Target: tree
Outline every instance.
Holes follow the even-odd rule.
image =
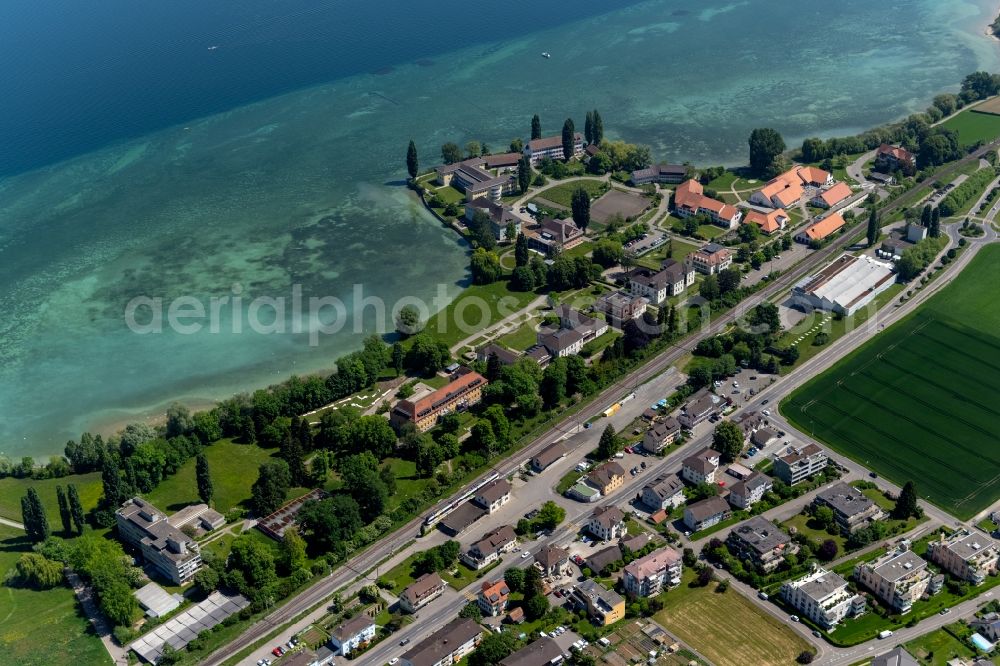
[[[621,448],[621,442],[613,425],[608,424],[602,433],[598,447],[598,456],[602,459],[608,459],[614,456]]]
[[[482,151],[482,145],[479,141],[471,140],[466,143],[466,153],[468,158],[478,157]]]
[[[538,514],[534,520],[537,526],[543,529],[550,530],[554,529],[565,520],[566,514],[566,510],[562,507],[550,499],[544,503],[540,508]]]
[[[299,438],[290,430],[285,437],[284,441],[279,452],[282,458],[287,462],[291,481],[293,485],[300,486],[305,484],[307,477],[304,461],[304,452]]]
[[[61,485],[57,485],[56,489],[58,505],[61,521],[63,528],[63,532],[68,535],[72,532],[72,515],[67,497]]]
[[[533,176],[530,159],[526,155],[522,155],[518,162],[517,178],[519,190],[521,194],[527,193],[533,178]]]
[[[122,505],[127,498],[128,489],[123,480],[121,474],[117,456],[112,454],[107,456],[104,462],[102,470],[102,484],[104,497],[107,505],[112,508],[116,509]]]
[[[539,116],[536,113],[531,120],[531,140],[536,140],[541,138],[542,136],[540,120]]]
[[[592,251],[592,260],[605,268],[609,268],[616,265],[621,264],[624,258],[624,252],[621,242],[610,239],[605,239],[598,242],[594,247]]]
[[[482,247],[474,249],[471,259],[471,270],[473,283],[481,285],[490,284],[499,280],[502,275],[502,270],[498,255],[494,252],[489,251]]]
[[[391,361],[397,377],[401,375],[404,368],[405,358],[405,351],[402,345],[398,342],[393,344],[391,352]]]
[[[293,572],[303,567],[306,562],[306,542],[300,535],[297,527],[291,526],[285,530],[282,540],[282,550],[288,572]]]
[[[556,408],[566,397],[567,373],[567,365],[564,358],[557,358],[547,366],[544,372],[540,386],[541,396],[546,409]]]
[[[50,589],[62,583],[63,579],[63,563],[51,560],[38,553],[23,553],[16,563],[11,577],[17,584],[39,590]]]
[[[832,509],[828,506],[820,506],[815,509],[813,517],[826,531],[833,532],[836,528],[835,518]]]
[[[738,268],[728,268],[719,272],[717,278],[720,294],[723,295],[731,292],[739,287],[742,275]]]
[[[356,532],[363,526],[359,505],[353,498],[345,495],[338,495],[319,501],[307,501],[300,510],[298,518],[301,533],[312,548],[320,552],[335,552],[342,554],[346,552],[345,542],[354,537]]]
[[[713,448],[721,453],[722,460],[726,462],[732,462],[737,458],[742,450],[744,443],[744,438],[742,429],[732,421],[724,420],[717,424],[713,433]]]
[[[471,619],[477,622],[482,621],[482,611],[477,602],[473,601],[468,603],[460,610],[458,614],[460,618]]]
[[[586,114],[584,134],[584,137],[587,143],[589,144],[593,143],[593,111],[587,111]]]
[[[277,580],[275,563],[270,546],[249,535],[240,535],[233,541],[230,554],[226,566],[228,571],[239,571],[242,575],[240,592],[248,597],[266,598]]]
[[[137,602],[128,583],[123,580],[118,579],[104,586],[99,593],[101,609],[116,626],[130,626],[139,613]]]
[[[277,459],[262,464],[259,468],[258,478],[251,487],[251,505],[257,517],[263,517],[272,513],[284,503],[288,491],[291,486],[291,476],[288,464],[285,460]]]
[[[406,163],[408,172],[411,179],[416,178],[419,171],[419,165],[417,151],[414,141],[411,139],[408,146],[406,158]]]
[[[513,153],[522,153],[524,149],[524,141],[520,138],[515,138],[510,141],[509,147],[509,151]]]
[[[585,187],[579,186],[572,192],[571,204],[572,216],[574,221],[581,230],[586,231],[590,221],[590,205],[591,207],[590,197]]]
[[[48,538],[51,532],[45,511],[37,492],[33,487],[29,487],[25,496],[21,498],[22,520],[26,534],[32,542],[41,542]]]
[[[941,212],[939,207],[934,207],[931,214],[931,222],[929,227],[928,234],[931,238],[936,238],[940,236],[940,220]]]
[[[564,159],[568,161],[575,155],[575,128],[572,119],[568,118],[564,121],[564,124],[562,130],[562,146]]]
[[[462,160],[462,152],[460,147],[456,144],[452,142],[444,143],[441,148],[442,159],[447,164],[451,164],[459,162]]]
[[[708,586],[714,578],[714,573],[712,569],[706,566],[698,572],[697,581],[698,585],[702,587]]]
[[[214,490],[208,461],[204,453],[200,453],[196,458],[196,479],[199,498],[206,504],[211,504],[214,494]]]
[[[194,423],[189,409],[183,405],[177,403],[173,403],[167,408],[166,437],[169,439],[185,435],[189,433],[194,427]]]
[[[776,130],[769,128],[757,128],[752,131],[748,141],[749,145],[749,160],[751,171],[758,176],[766,176],[773,162],[786,148],[784,140]]]
[[[706,277],[699,286],[699,295],[703,298],[709,301],[716,300],[720,295],[720,290],[718,276],[713,274]]]
[[[499,453],[499,446],[492,425],[489,420],[479,419],[472,427],[469,438],[470,444],[474,449],[480,452],[488,460]]]
[[[802,664],[810,664],[813,662],[815,655],[812,651],[808,650],[803,650],[796,658],[797,663]]]
[[[599,146],[603,143],[603,121],[598,111],[595,109],[593,112],[593,125],[592,129],[593,135],[593,143]]]
[[[396,317],[396,329],[404,338],[419,332],[422,328],[419,310],[412,304],[407,304],[401,308]]]
[[[880,228],[877,210],[873,205],[870,212],[867,229],[867,243],[869,247],[873,246],[879,238]]]
[[[836,558],[839,549],[837,543],[832,539],[825,539],[817,552],[817,556],[824,561],[831,561]]]
[[[525,579],[525,574],[524,570],[516,567],[511,567],[504,572],[504,581],[512,592],[519,592],[523,591]]]
[[[525,600],[524,607],[525,615],[529,621],[533,621],[539,619],[545,615],[549,608],[550,604],[548,598],[542,594],[536,594]]]
[[[218,588],[220,581],[219,573],[213,568],[209,566],[203,566],[195,573],[193,581],[206,596]]]
[[[914,483],[908,480],[904,485],[898,497],[892,512],[894,518],[900,520],[906,520],[911,517],[919,517],[923,514],[918,504]]]
[[[469,656],[468,661],[469,666],[494,666],[518,649],[518,640],[512,632],[496,633],[491,632],[484,636],[481,642]]]
[[[71,513],[74,525],[78,534],[82,534],[84,525],[84,513],[81,501],[77,490],[74,484],[68,484],[68,499]]]

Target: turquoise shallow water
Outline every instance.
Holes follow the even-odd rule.
[[[964,74],[979,67],[999,70],[996,43],[981,34],[996,8],[981,0],[811,3],[765,0],[693,3],[668,0],[649,2],[529,34],[487,36],[488,42],[414,63],[398,63],[389,73],[355,75],[174,126],[0,182],[0,449],[9,456],[53,453],[79,431],[154,412],[175,397],[199,403],[331,365],[338,355],[360,344],[361,334],[345,330],[311,347],[308,334],[234,334],[224,312],[221,333],[136,335],[123,324],[124,304],[141,295],[160,298],[230,296],[238,283],[244,296],[289,296],[297,283],[307,296],[334,295],[350,305],[355,283],[391,302],[407,294],[430,300],[442,285],[452,295],[466,279],[467,249],[416,205],[401,185],[406,141],[416,138],[424,166],[432,165],[441,142],[480,139],[497,148],[527,133],[530,116],[539,112],[547,132],[555,132],[568,114],[581,126],[584,109],[600,108],[608,135],[649,144],[658,159],[737,164],[745,160],[746,135],[753,126],[774,125],[792,145],[806,136],[853,132],[924,107],[935,92],[954,88]],[[376,331],[370,316],[358,329]]]

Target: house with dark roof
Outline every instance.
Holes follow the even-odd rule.
[[[731,251],[727,248],[716,243],[709,243],[689,255],[685,258],[697,272],[708,275],[716,274],[732,266],[733,258]]]
[[[511,484],[506,479],[502,478],[491,482],[485,485],[477,491],[473,499],[474,502],[491,513],[495,512],[510,500],[511,492]]]
[[[528,156],[534,168],[544,159],[549,159],[563,161],[565,157],[561,134],[529,141],[524,149],[524,155]],[[577,131],[574,135],[573,150],[573,157],[578,157],[583,154],[584,150],[583,142],[585,137]]]
[[[438,573],[432,572],[421,576],[403,590],[399,597],[399,605],[401,609],[409,613],[415,613],[428,603],[442,594],[447,586]]]
[[[343,622],[331,631],[330,644],[337,656],[348,656],[367,647],[374,640],[376,633],[376,626],[372,619],[365,613],[361,613]]]
[[[905,175],[912,175],[915,171],[915,155],[901,146],[895,146],[887,144],[881,144],[877,150],[874,165],[874,170],[886,173],[891,173],[898,170],[903,171]]]
[[[678,295],[694,283],[695,275],[694,269],[689,265],[682,264],[672,259],[667,259],[659,270],[655,270],[644,267],[640,267],[633,269],[627,273],[626,277],[630,292],[633,296],[646,298],[655,305],[661,305],[668,297]]]
[[[484,534],[470,546],[468,550],[460,555],[460,559],[471,568],[478,570],[489,566],[495,562],[505,553],[511,552],[517,548],[518,543],[515,531],[508,524],[499,527]]]
[[[534,472],[540,473],[567,454],[567,448],[560,442],[554,442],[543,449],[531,459],[531,465]]]
[[[645,313],[649,300],[640,295],[629,294],[622,292],[614,292],[600,296],[594,305],[595,311],[605,313],[608,323],[617,328],[622,328],[626,322],[638,319]]]
[[[731,511],[728,503],[720,497],[712,497],[687,505],[684,514],[684,523],[693,533],[715,525],[730,517]]]
[[[437,181],[442,186],[451,186],[466,194],[466,200],[470,202],[483,197],[499,202],[503,196],[514,193],[518,186],[516,177],[508,173],[509,169],[495,174],[488,170],[485,157],[475,157],[456,163],[443,165],[436,167]]]
[[[642,502],[648,507],[655,510],[670,510],[684,503],[684,483],[676,474],[664,473],[645,485],[641,492]]]
[[[794,448],[790,447],[784,455],[776,457],[774,464],[774,475],[788,485],[794,485],[822,471],[828,465],[828,456],[818,445],[810,443],[802,447]]]
[[[563,656],[563,651],[555,640],[550,637],[543,637],[514,652],[499,662],[499,666],[553,666],[562,662]]]
[[[464,216],[467,222],[472,222],[478,213],[485,215],[488,220],[490,229],[498,242],[513,241],[521,229],[521,219],[515,215],[511,207],[496,202],[488,198],[480,197],[465,204]],[[514,231],[514,238],[507,238],[508,225],[513,225]]]
[[[586,526],[587,531],[598,539],[606,541],[614,540],[625,534],[626,530],[624,513],[617,506],[602,506],[594,510]]]
[[[704,389],[694,394],[683,407],[681,414],[676,418],[682,427],[690,429],[707,420],[722,408],[722,399]]]
[[[514,365],[520,357],[515,353],[501,346],[494,343],[490,343],[479,348],[476,353],[477,360],[481,362],[487,363],[491,355],[496,356],[501,365]]]
[[[684,480],[694,485],[702,483],[714,483],[715,475],[721,461],[721,453],[709,447],[705,447],[682,461],[681,475]]]
[[[588,483],[595,487],[604,497],[621,487],[625,480],[625,470],[617,463],[613,461],[608,461],[590,471],[587,476]]]
[[[754,470],[749,476],[736,482],[729,487],[728,501],[737,509],[747,510],[762,499],[773,487],[773,482],[770,477]]]
[[[772,572],[783,563],[786,555],[798,553],[799,546],[792,541],[789,535],[761,516],[756,516],[740,524],[729,533],[726,543],[730,551],[737,557],[764,572]]]
[[[543,575],[549,577],[553,577],[561,575],[565,570],[569,563],[569,551],[555,546],[548,545],[541,548],[534,558],[534,565],[539,568]]]
[[[600,575],[607,567],[623,559],[623,553],[619,544],[615,544],[594,552],[586,556],[585,565],[596,575]]]
[[[662,420],[655,421],[646,432],[643,438],[642,444],[642,448],[646,451],[652,454],[657,454],[665,448],[674,442],[679,435],[681,430],[681,426],[678,420],[671,415]]]
[[[415,645],[400,657],[400,666],[437,666],[456,663],[472,652],[479,645],[484,632],[478,623],[469,618],[457,618],[450,621],[443,627]]]
[[[632,171],[630,178],[631,183],[635,186],[639,186],[650,183],[671,184],[681,183],[687,178],[688,168],[683,165],[657,164],[647,168]]]
[[[817,494],[813,501],[814,506],[827,506],[832,509],[836,523],[844,533],[852,533],[867,527],[874,521],[883,519],[886,514],[875,502],[866,496],[858,489],[843,482],[839,482]]]

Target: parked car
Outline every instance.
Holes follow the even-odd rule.
[[[388,666],[393,666],[399,662],[399,658],[397,657],[392,657],[388,662]]]
[[[277,657],[278,657],[282,656],[283,652],[281,646],[276,646],[278,647],[273,648],[271,652]]]
[[[790,618],[791,621],[796,623],[800,621],[800,618],[796,615],[791,615]]]
[[[758,597],[763,600],[768,600],[769,596],[768,594],[762,591],[758,593]]]

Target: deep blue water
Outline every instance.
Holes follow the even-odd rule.
[[[418,60],[478,43],[507,39],[632,4],[627,0],[506,0],[502,2],[475,2],[448,0],[397,0],[366,2],[339,0],[98,0],[5,0],[0,3],[0,176],[9,175],[91,151],[101,146],[315,84]],[[208,46],[219,46],[206,57]]]

